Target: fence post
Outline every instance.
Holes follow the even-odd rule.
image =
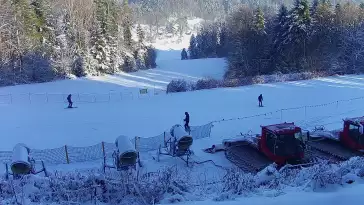
[[[97,201],[97,187],[95,187],[94,192],[94,205],[96,205]]]
[[[111,100],[111,92],[109,92],[109,103]]]
[[[71,163],[69,161],[69,159],[68,150],[67,145],[65,145],[65,149],[66,157],[67,164]]]
[[[305,111],[305,121],[307,118],[307,106],[304,107]]]
[[[281,121],[282,123],[283,121],[283,109],[281,109],[280,111],[281,117],[280,115]]]
[[[122,102],[123,97],[122,96],[122,92],[120,92],[120,98]]]
[[[13,102],[13,98],[11,93],[10,95],[10,104],[14,103]]]
[[[135,145],[135,149],[138,153],[138,143],[137,145],[138,141],[138,137],[136,136],[134,140]]]
[[[141,166],[140,158],[139,145],[139,141],[140,137],[136,136],[135,139],[135,149],[137,153],[138,161],[139,166]]]
[[[105,159],[106,156],[105,151],[104,142],[102,140],[102,148],[103,156]]]
[[[46,93],[46,100],[47,104],[49,101],[48,97],[48,93]]]

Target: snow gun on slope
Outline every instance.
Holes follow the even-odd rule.
[[[331,155],[335,161],[344,161],[356,156],[362,156],[364,149],[364,132],[363,128],[364,124],[364,117],[358,117],[354,118],[349,118],[343,119],[343,128],[340,130],[328,131],[323,127],[316,127],[314,131],[311,134],[311,139],[308,144],[311,148],[323,154]]]
[[[42,168],[40,171],[36,171],[35,167],[36,163],[35,160],[30,157],[30,149],[24,144],[18,144],[14,147],[13,152],[12,160],[10,166],[11,172],[9,171],[9,167],[7,163],[6,166],[6,178],[9,179],[9,175],[11,175],[15,178],[22,177],[20,176],[31,174],[38,174],[42,172],[44,172],[46,177],[48,175],[47,174],[43,161],[41,161]]]
[[[166,132],[165,133],[164,140],[164,144],[159,146],[158,152],[157,155],[157,161],[160,161],[160,155],[166,155],[174,157],[179,157],[186,162],[186,163],[188,167],[189,160],[192,153],[191,149],[190,151],[190,146],[191,146],[193,142],[193,138],[189,135],[181,125],[176,125],[171,128],[170,133]],[[185,157],[187,158],[182,158]]]
[[[113,161],[113,166],[107,165],[106,160],[106,155],[104,158],[104,173],[106,167],[111,168],[117,169],[119,171],[126,171],[130,169],[135,170],[137,169],[137,163],[140,167],[141,166],[139,157],[139,153],[137,152],[136,145],[134,146],[129,138],[130,137],[124,136],[123,135],[118,137],[115,141],[116,150],[114,151],[112,155]]]

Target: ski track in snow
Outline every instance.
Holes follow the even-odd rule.
[[[78,109],[65,110],[66,103],[44,103],[42,97],[33,97],[31,104],[27,103],[26,97],[11,104],[0,104],[0,130],[1,136],[0,151],[10,150],[18,143],[24,143],[34,149],[55,148],[68,145],[76,147],[94,145],[102,141],[114,142],[118,135],[152,137],[160,134],[175,124],[183,124],[184,112],[189,111],[191,118],[190,125],[202,125],[215,120],[234,118],[272,112],[272,115],[242,120],[237,120],[215,123],[211,137],[195,141],[192,148],[195,153],[193,160],[200,161],[211,159],[216,163],[228,167],[232,166],[222,153],[210,154],[205,153],[201,150],[228,138],[232,138],[239,134],[249,132],[260,133],[260,125],[283,122],[295,122],[304,128],[311,129],[316,125],[324,125],[329,129],[340,129],[342,124],[341,118],[363,116],[363,100],[359,100],[306,109],[288,110],[281,113],[274,111],[286,108],[320,104],[364,96],[364,76],[344,76],[323,78],[305,81],[256,85],[233,88],[216,89],[166,95],[163,91],[171,80],[180,78],[191,81],[209,77],[222,79],[226,66],[223,59],[204,59],[180,61],[180,49],[187,45],[189,37],[185,37],[180,43],[175,45],[161,41],[156,46],[159,50],[156,69],[116,75],[110,75],[38,84],[13,86],[0,88],[0,102],[4,102],[7,94],[18,96],[29,93],[94,93],[105,94],[112,92],[134,93],[134,99],[123,100],[119,102],[75,103]],[[310,193],[292,193],[279,197],[266,199],[259,197],[246,198],[232,202],[214,202],[224,205],[247,203],[252,204],[325,204],[344,204],[343,198],[360,201],[364,197],[356,191],[363,188],[361,184],[354,188],[346,188],[338,194]],[[141,153],[142,162],[146,165],[143,171],[155,171],[164,166],[176,165],[184,169],[185,165],[182,160],[164,156],[158,163],[151,158],[157,152]],[[102,161],[64,165],[53,165],[46,167],[51,171],[78,171],[101,168]],[[192,171],[207,174],[211,180],[219,176],[219,169],[208,163],[203,165],[195,166]],[[140,88],[156,89],[162,92],[158,95],[140,98],[136,97]],[[263,94],[265,107],[259,109],[257,99],[259,94]],[[212,202],[194,202],[190,204],[202,205]]]

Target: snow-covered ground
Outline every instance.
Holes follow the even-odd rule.
[[[216,120],[210,138],[196,140],[192,148],[194,152],[193,161],[213,160],[217,164],[226,167],[232,167],[222,153],[208,154],[201,151],[206,148],[224,139],[234,137],[241,133],[259,133],[260,125],[292,121],[306,129],[311,129],[322,124],[329,129],[341,128],[342,118],[361,116],[364,110],[363,103],[364,76],[341,76],[294,82],[257,85],[171,94],[165,94],[166,85],[173,79],[184,79],[192,81],[207,77],[222,78],[225,68],[224,59],[205,59],[184,61],[180,60],[180,49],[186,46],[186,40],[182,40],[181,43],[157,42],[158,54],[158,68],[134,73],[95,77],[30,85],[23,85],[0,88],[0,130],[1,136],[0,151],[9,151],[18,143],[24,143],[33,149],[44,149],[57,148],[66,145],[77,147],[89,146],[102,142],[113,142],[118,135],[149,137],[157,136],[174,125],[183,123],[184,112],[190,112],[191,125],[203,125]],[[295,192],[274,198],[266,198],[267,196],[246,198],[232,202],[215,202],[222,205],[239,203],[260,204],[284,204],[288,203],[303,204],[343,204],[342,198],[362,200],[357,190],[363,189],[361,184],[333,193],[301,193]],[[190,168],[186,168],[182,160],[163,156],[160,163],[152,159],[156,152],[141,153],[145,172],[156,171],[162,167],[175,165],[184,170],[197,173],[194,177],[207,179],[221,178],[222,170],[208,163]],[[65,172],[77,170],[87,170],[100,168],[102,161],[74,163],[67,165],[47,165],[48,170]],[[64,97],[69,93],[74,93],[75,105],[78,109],[65,109]],[[257,104],[258,94],[263,94],[265,107],[259,108]],[[142,88],[150,88],[150,93],[145,96],[137,93]],[[210,202],[192,202],[203,205]],[[355,100],[347,99],[360,98]]]
[[[266,205],[292,205],[290,204],[299,205],[308,205],[306,204],[315,205],[328,205],[333,204],[337,205],[356,204],[359,202],[364,200],[364,195],[361,193],[364,188],[363,183],[358,185],[350,186],[346,187],[339,191],[331,192],[317,192],[319,193],[312,192],[291,192],[277,197],[271,196],[262,196],[246,197],[231,201],[216,202],[211,200],[207,201],[200,201],[194,202],[184,203],[184,205],[208,205],[212,204],[217,205],[239,205],[243,204]]]
[[[306,107],[306,115],[304,108],[284,111],[278,114],[274,111],[281,109],[320,104],[359,97],[362,97],[363,81],[364,76],[340,76],[307,81],[258,85],[235,88],[216,89],[167,95],[163,94],[140,99],[136,98],[123,101],[100,102],[80,104],[75,103],[76,109],[68,110],[65,103],[55,103],[50,100],[47,104],[43,99],[44,95],[37,102],[37,96],[32,96],[32,103],[26,102],[22,104],[17,103],[0,105],[1,114],[0,129],[1,133],[6,133],[6,143],[0,143],[0,150],[11,150],[16,143],[23,142],[33,148],[50,148],[59,147],[64,145],[83,146],[93,145],[102,141],[113,142],[116,136],[123,134],[129,136],[151,137],[161,133],[175,124],[183,123],[184,114],[185,110],[190,113],[192,125],[202,125],[214,120],[244,117],[264,113],[274,112],[267,116],[244,120],[239,120],[217,123],[213,129],[213,136],[221,138],[230,137],[242,132],[252,131],[259,132],[259,126],[268,123],[277,123],[283,121],[293,121],[302,125],[323,125],[338,122],[332,126],[340,126],[342,117],[361,116],[363,100],[336,103],[320,107]],[[110,82],[105,86],[100,81],[82,80],[70,80],[44,84],[16,86],[0,89],[4,93],[29,92],[60,92],[67,93],[74,90],[92,93],[96,90],[106,95],[112,86],[115,89],[127,89],[126,87]],[[257,107],[257,95],[263,94],[265,107],[261,108]],[[153,78],[158,81],[158,76]]]

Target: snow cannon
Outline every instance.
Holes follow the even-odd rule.
[[[138,154],[135,148],[130,139],[126,136],[120,136],[116,139],[115,144],[117,148],[115,159],[115,166],[118,168],[126,168],[131,166],[135,166],[135,165],[137,162],[138,158]]]
[[[30,149],[24,144],[18,144],[14,147],[13,151],[12,162],[10,166],[13,173],[14,174],[19,175],[23,175],[31,173],[32,169],[32,164],[29,157]]]
[[[172,127],[170,131],[170,135],[174,138],[175,142],[176,150],[177,153],[184,153],[189,149],[193,142],[193,138],[187,133],[181,125],[176,125]]]

